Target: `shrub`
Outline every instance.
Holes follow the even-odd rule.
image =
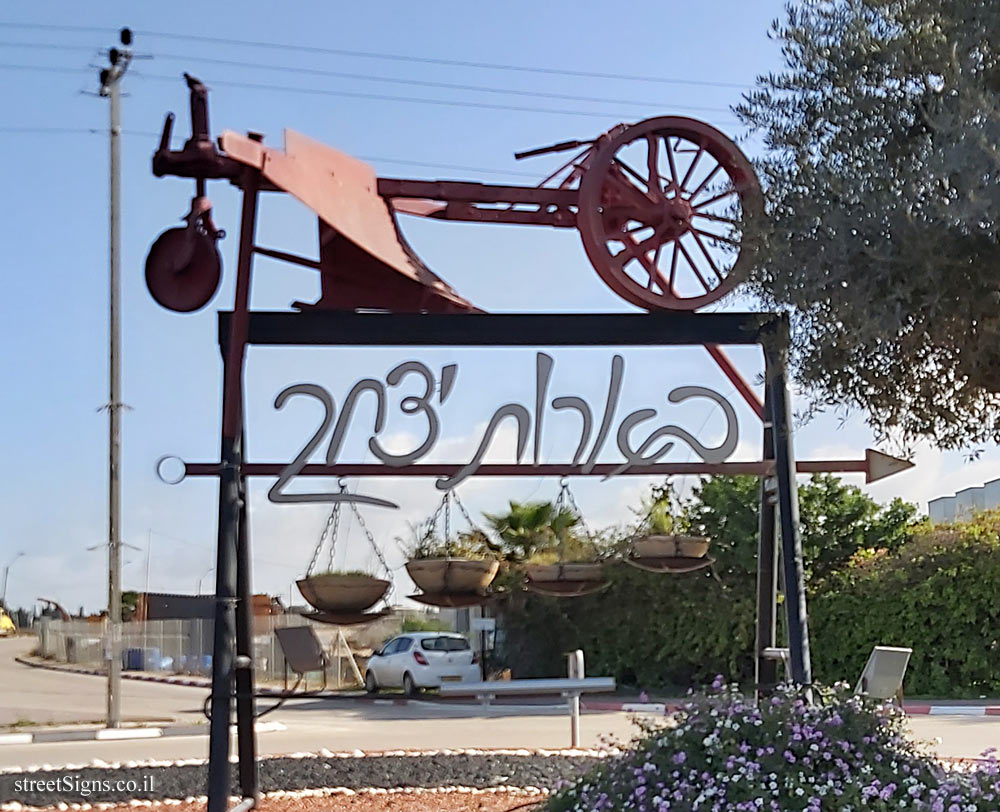
[[[810,605],[815,672],[821,676],[858,674],[873,644],[907,646],[913,649],[906,685],[907,693],[941,696],[996,694],[1000,689],[1000,607],[996,600],[996,586],[1000,581],[1000,512],[987,512],[966,523],[925,530],[892,554],[878,549],[856,554],[847,566],[815,590]]]
[[[949,772],[905,737],[902,712],[850,694],[846,685],[818,692],[816,703],[808,705],[795,689],[786,686],[758,706],[748,700],[733,686],[724,686],[720,676],[709,692],[692,700],[677,717],[675,726],[647,726],[632,747],[549,799],[548,812],[661,812],[772,810],[776,812],[821,812],[825,810],[951,810],[984,812],[1000,808],[1000,781],[996,761],[992,756],[983,767],[964,773]]]
[[[428,632],[449,631],[453,630],[451,624],[437,617],[405,617],[402,622],[401,633],[418,632]]]

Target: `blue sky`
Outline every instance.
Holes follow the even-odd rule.
[[[533,183],[553,162],[516,162],[514,150],[595,134],[617,123],[671,112],[701,117],[735,137],[742,135],[729,108],[759,73],[778,67],[779,50],[765,33],[781,2],[721,2],[677,5],[637,0],[623,17],[606,4],[573,2],[301,4],[294,14],[271,3],[153,5],[61,2],[7,7],[0,21],[5,189],[2,205],[5,295],[0,306],[4,397],[0,449],[8,472],[0,496],[0,566],[24,550],[12,571],[8,599],[24,606],[40,595],[95,610],[105,602],[105,553],[85,550],[106,538],[106,416],[97,410],[107,398],[107,103],[95,96],[97,64],[123,24],[136,30],[135,52],[154,57],[136,61],[125,80],[123,181],[124,373],[124,539],[141,550],[127,550],[123,581],[128,589],[146,586],[159,591],[192,591],[214,562],[215,488],[208,479],[167,487],[153,476],[153,462],[165,453],[206,461],[218,454],[220,367],[215,340],[215,310],[231,305],[239,199],[224,183],[210,187],[217,223],[231,234],[221,245],[226,269],[222,289],[208,309],[186,317],[159,309],[146,292],[141,268],[150,242],[188,210],[191,183],[152,177],[149,161],[166,110],[178,112],[177,135],[188,132],[185,69],[210,85],[212,129],[257,130],[278,147],[284,127],[295,129],[369,161],[382,176]],[[323,384],[339,401],[358,377],[379,376],[409,357],[434,365],[459,362],[460,376],[444,417],[439,456],[466,460],[494,408],[511,400],[531,404],[534,356],[530,350],[252,350],[247,367],[250,457],[289,460],[313,430],[318,411],[305,401],[274,411],[274,396],[291,382]],[[629,311],[595,276],[575,231],[406,221],[407,236],[427,263],[474,303],[495,311]],[[267,481],[251,491],[256,589],[285,595],[305,567],[326,517],[322,506],[271,506],[266,500]],[[703,384],[731,396],[732,389],[700,349],[628,352],[623,410],[651,406],[711,440],[722,424],[707,412],[666,406],[666,392],[682,384]],[[1000,475],[1000,457],[990,448],[977,463],[921,448],[916,469],[870,489],[881,500],[897,495],[919,502]],[[366,482],[366,490],[393,494],[402,511],[370,510],[368,520],[394,568],[404,560],[393,539],[436,507],[433,481]],[[294,201],[268,198],[261,208],[260,243],[315,257],[316,219]],[[600,403],[612,350],[557,350],[553,394],[578,394]],[[799,457],[855,456],[871,441],[861,414],[844,423],[822,416],[799,431]],[[262,259],[257,266],[253,306],[275,310],[319,293],[316,274]],[[628,521],[647,481],[574,482],[578,499],[593,524]],[[550,480],[471,481],[460,492],[473,513],[501,508],[507,499],[554,498],[558,485]],[[401,56],[681,80],[668,82],[588,78],[534,70],[503,70],[387,58]],[[337,562],[364,566],[372,561],[361,533],[350,522]],[[572,427],[552,420],[546,456],[570,455]],[[739,403],[743,459],[754,457],[760,429]],[[343,458],[364,459],[366,435],[355,430]],[[761,368],[755,351],[733,353],[748,378]],[[412,82],[475,85],[505,93],[425,87]],[[271,43],[274,47],[198,41],[193,36]],[[389,430],[400,444],[413,429],[400,421]],[[523,94],[529,93],[614,99],[603,103]],[[382,58],[325,53],[322,48],[370,52]],[[510,436],[494,451],[498,460],[510,455]],[[396,594],[410,587],[401,573]]]

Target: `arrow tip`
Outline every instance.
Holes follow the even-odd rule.
[[[911,461],[895,457],[869,448],[865,453],[867,469],[866,476],[866,485],[895,474],[912,468],[916,464]]]

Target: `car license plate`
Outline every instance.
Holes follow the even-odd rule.
[[[459,676],[444,676],[441,678],[442,682],[461,682],[462,678]]]

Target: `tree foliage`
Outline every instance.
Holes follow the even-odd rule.
[[[927,436],[943,448],[961,447],[977,441],[1000,441],[1000,243],[997,218],[1000,206],[1000,7],[994,0],[804,0],[789,6],[785,19],[773,23],[772,35],[781,45],[786,69],[763,77],[736,111],[768,149],[758,166],[769,207],[753,286],[769,305],[792,310],[796,329],[795,371],[820,406],[836,403],[864,409],[876,433],[908,441]]]
[[[823,578],[840,568],[859,550],[875,547],[895,550],[909,537],[916,514],[916,507],[897,498],[888,505],[882,507],[855,486],[846,484],[833,475],[815,475],[798,487],[804,565],[808,580]],[[752,476],[720,476],[703,480],[694,490],[693,498],[684,508],[688,525],[692,531],[710,538],[718,573],[729,578],[755,575],[759,517],[760,479]]]

